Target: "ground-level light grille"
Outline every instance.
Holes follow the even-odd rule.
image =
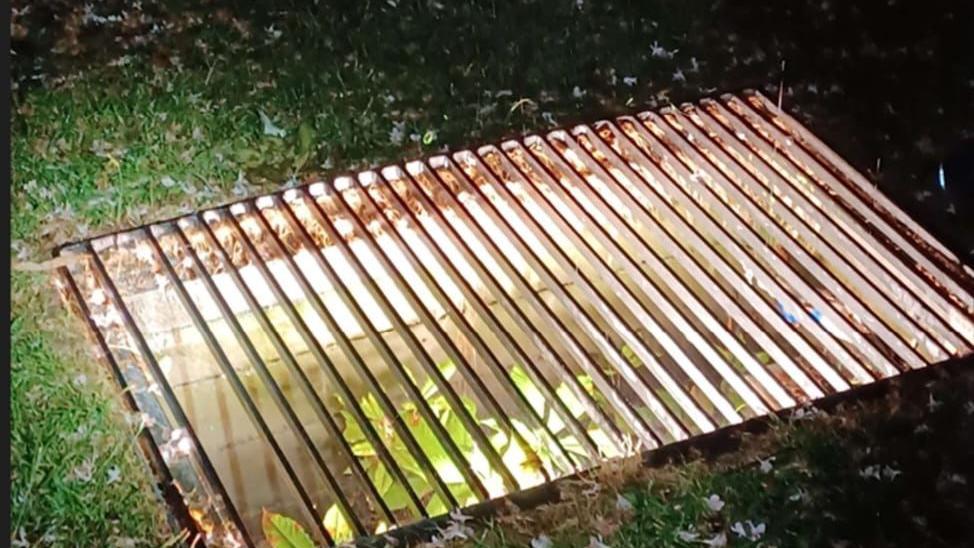
[[[974,347],[974,279],[970,270],[798,123],[757,93],[747,92],[548,133],[297,188],[64,247],[62,287],[91,327],[108,361],[143,417],[153,453],[179,490],[189,515],[210,543],[253,543],[261,537],[261,509],[289,515],[326,543],[385,531],[590,468],[604,459],[652,448],[968,352]]]

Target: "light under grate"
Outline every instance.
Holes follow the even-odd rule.
[[[332,543],[382,532],[593,467],[604,459],[653,448],[897,373],[970,353],[974,342],[973,273],[811,134],[758,93],[747,92],[572,128],[310,185],[66,246],[60,252],[76,259],[63,269],[62,289],[90,326],[109,364],[146,424],[147,448],[164,480],[178,487],[186,517],[210,543],[252,544],[261,538],[261,509],[292,516],[321,541]]]

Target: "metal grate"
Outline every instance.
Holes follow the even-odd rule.
[[[757,93],[747,92],[530,137],[314,184],[66,246],[60,252],[74,259],[63,271],[62,288],[91,327],[117,378],[143,416],[149,451],[184,503],[185,518],[208,542],[252,544],[260,537],[262,508],[292,516],[325,543],[389,531],[424,518],[551,481],[613,457],[653,448],[971,351],[974,344],[973,273],[804,128]]]

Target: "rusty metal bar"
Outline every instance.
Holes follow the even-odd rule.
[[[294,355],[288,348],[278,329],[274,326],[252,291],[240,275],[224,247],[219,242],[211,227],[198,214],[190,218],[193,225],[204,237],[210,248],[216,250],[224,272],[228,273],[235,287],[244,297],[251,312],[257,319],[262,329],[270,338],[275,351],[287,367],[290,374],[296,378],[303,394],[312,405],[315,415],[334,438],[340,440],[340,445],[356,476],[365,486],[374,502],[378,504],[384,518],[395,524],[396,519],[348,444],[333,417],[329,414],[311,382],[298,363]],[[329,473],[328,480],[347,517],[352,524],[358,522],[351,510],[351,506],[333,476]],[[298,430],[302,435],[306,444],[312,448],[316,461],[322,458],[298,420],[291,417],[293,410],[288,406],[289,419],[298,423]],[[181,239],[188,245],[184,230],[180,228]],[[198,254],[193,250],[194,259],[198,261]],[[323,463],[316,463],[321,467],[327,470]],[[358,424],[364,430],[366,423]],[[275,391],[281,390],[275,384]],[[247,344],[253,345],[248,339]],[[356,526],[361,527],[360,521]]]
[[[849,387],[845,379],[828,364],[827,360],[802,337],[782,315],[762,297],[749,270],[739,271],[712,248],[705,235],[691,221],[696,217],[690,217],[678,205],[663,186],[666,175],[645,155],[654,153],[649,148],[640,148],[640,137],[630,135],[608,122],[596,125],[598,135],[624,163],[617,164],[611,178],[602,173],[604,179],[599,182],[614,181],[623,187],[623,204],[617,207],[624,214],[635,215],[644,226],[661,226],[666,237],[662,242],[666,251],[693,275],[693,279],[710,281],[713,288],[721,288],[728,297],[719,301],[732,309],[732,321],[750,327],[752,315],[757,315],[764,326],[752,323],[754,328],[747,331],[757,338],[769,334],[763,346],[809,396],[823,393],[827,386],[835,390],[843,390]],[[791,354],[779,349],[770,336],[772,333],[781,338],[797,352],[800,359],[808,365],[808,371],[791,361]],[[620,126],[636,122],[629,118],[620,118]]]
[[[254,214],[252,218],[258,222],[262,231],[270,235],[274,244],[284,258],[289,269],[309,296],[309,300],[319,317],[327,322],[330,332],[335,336],[362,376],[368,379],[383,410],[389,417],[393,417],[393,424],[400,436],[410,449],[411,456],[416,460],[433,483],[438,495],[456,505],[456,499],[437,473],[435,468],[412,434],[404,424],[399,413],[381,385],[369,371],[367,366],[347,338],[342,334],[342,329],[327,310],[291,255],[286,250],[279,236],[268,224],[262,215]],[[409,387],[414,387],[406,372],[403,364],[393,356],[392,350],[388,347],[374,329],[369,329],[371,342],[382,350],[383,357],[398,374],[400,382],[406,381]],[[360,309],[354,299],[325,260],[316,253],[312,253],[317,263],[332,284],[342,291],[343,301],[356,309]],[[317,247],[306,232],[299,232],[303,245],[317,252]],[[290,209],[282,210],[291,222],[291,226],[303,231],[303,227],[297,219],[290,217],[291,213]],[[430,417],[433,413],[420,398],[420,409]],[[365,326],[368,321],[365,312],[359,312],[358,320]],[[240,207],[238,214],[250,211]]]
[[[300,314],[277,280],[260,258],[258,251],[233,214],[227,212],[226,218],[229,222],[229,226],[254,260],[254,264],[278,301],[284,304],[284,310],[289,319],[297,328],[300,335],[333,386],[338,389],[368,441],[376,451],[383,465],[406,492],[412,511],[423,517],[428,517],[424,506],[410,484],[400,466],[394,459],[359,404],[355,395]],[[385,411],[398,419],[398,415],[391,411],[394,406],[386,400],[384,391],[368,370],[361,357],[341,331],[337,323],[318,298],[317,294],[295,264],[288,258],[286,265],[312,304],[315,311],[324,321],[350,359],[358,374],[368,382],[373,394],[378,394],[378,400]],[[418,446],[399,419],[392,424],[399,434],[409,440],[406,445],[416,451],[414,457],[419,461],[426,456],[420,451],[414,449]]]
[[[685,336],[688,342],[714,369],[720,379],[727,380],[730,385],[747,403],[754,412],[763,414],[768,411],[767,402],[744,383],[723,357],[717,351],[674,305],[659,287],[639,267],[637,263],[623,247],[618,237],[608,232],[600,219],[595,219],[585,212],[571,191],[562,189],[559,185],[574,185],[570,188],[579,188],[582,184],[576,173],[569,169],[543,139],[530,138],[525,140],[526,147],[551,176],[551,182],[545,188],[560,198],[559,203],[570,209],[575,216],[575,223],[578,228],[587,228],[599,233],[591,240],[608,249],[612,259],[623,264],[629,277],[634,280],[643,296],[658,308],[663,320],[672,323],[674,336]],[[776,397],[792,402],[776,384],[770,389],[776,392]],[[521,148],[517,143],[504,143],[508,155]],[[748,353],[741,352],[738,359],[753,360]],[[676,344],[671,335],[666,334],[670,347]],[[755,364],[755,370],[765,375],[764,370]],[[638,302],[635,295],[630,294],[634,302]],[[640,314],[646,313],[644,309],[636,312]],[[589,222],[579,222],[586,217]],[[605,269],[612,268],[606,262]],[[540,169],[536,163],[533,169]],[[551,134],[548,139],[555,139]],[[765,378],[766,383],[771,378]]]
[[[432,317],[427,309],[385,252],[372,237],[368,237],[369,231],[348,204],[341,188],[337,188],[330,195],[343,212],[353,223],[374,255],[393,280],[400,292],[406,296],[411,307],[419,313],[421,321],[455,363],[481,403],[487,403],[495,420],[504,425],[507,431],[524,450],[529,455],[537,456],[514,426],[509,417],[472,368],[467,359],[452,340]],[[501,474],[509,490],[517,490],[520,485],[504,464],[492,443],[485,436],[480,426],[475,424],[473,418],[459,400],[450,384],[440,376],[430,358],[425,361],[431,371],[436,370],[439,387],[448,393],[455,410],[475,434],[476,441],[492,464]],[[436,297],[449,306],[451,302],[429,276],[424,281]],[[368,277],[360,259],[355,258],[353,263],[361,276]],[[339,246],[348,258],[354,258],[352,250],[340,241]],[[485,357],[491,365],[499,368],[500,364],[492,360],[492,354],[485,352]],[[352,181],[340,179],[335,183],[350,186]],[[317,210],[324,215],[324,210],[315,203]],[[472,338],[477,334],[471,330],[468,335]],[[402,323],[399,329],[409,332]],[[381,291],[377,290],[374,295],[381,296]],[[328,224],[334,227],[333,221],[329,219]],[[421,347],[416,339],[415,348]],[[322,194],[319,200],[329,195]]]
[[[422,212],[430,218],[430,223],[436,223],[436,229],[447,236],[454,247],[445,249],[444,243],[434,240],[431,232],[408,206],[395,188],[398,181],[402,181],[403,172],[397,168],[384,169],[382,175],[388,185],[386,194],[392,197],[399,209],[410,216],[430,249],[435,249],[443,263],[455,271],[454,263],[445,255],[454,251],[461,253],[466,263],[474,269],[479,280],[485,284],[493,297],[499,299],[507,312],[524,332],[530,334],[535,345],[542,354],[542,362],[557,368],[560,373],[573,381],[568,386],[577,400],[582,403],[586,411],[612,439],[616,449],[621,447],[621,432],[571,373],[564,361],[559,358],[550,342],[532,323],[501,286],[501,282],[491,273],[439,210],[421,190],[414,188],[406,195],[421,203]],[[476,306],[480,301],[478,312],[497,326],[496,332],[502,334],[509,349],[515,351],[524,364],[533,383],[540,387],[555,406],[557,411],[573,432],[588,448],[592,455],[599,455],[599,450],[589,435],[567,407],[527,353],[496,320],[496,316],[477,298],[467,297]],[[535,296],[533,292],[520,276],[513,277],[523,283],[519,287],[525,294]],[[550,314],[547,318],[555,325],[556,316]],[[550,311],[546,306],[538,305],[537,310]],[[414,179],[410,181],[413,186],[419,186]],[[472,292],[468,284],[464,284],[468,292]],[[456,278],[462,279],[458,272]]]
[[[688,118],[722,150],[751,174],[768,193],[768,200],[776,210],[791,212],[792,218],[798,218],[807,230],[801,230],[809,240],[822,247],[809,246],[820,254],[842,276],[842,282],[851,291],[874,301],[885,301],[897,310],[893,318],[884,318],[900,337],[906,338],[910,347],[923,354],[928,361],[946,359],[948,350],[938,342],[941,336],[952,340],[953,335],[939,319],[917,309],[928,305],[919,301],[910,293],[899,291],[888,270],[881,264],[874,260],[870,251],[848,237],[849,225],[836,221],[836,217],[821,209],[822,201],[809,199],[802,190],[800,181],[794,177],[769,154],[771,148],[763,143],[750,129],[738,123],[718,102],[701,100],[700,108],[690,105],[681,106]],[[732,143],[739,138],[746,149],[742,151]],[[870,276],[860,276],[867,271]]]
[[[489,235],[483,225],[477,222],[465,203],[450,192],[442,178],[442,174],[433,170],[434,176],[426,179],[428,183],[436,185],[435,191],[420,184],[423,191],[431,194],[436,191],[451,200],[454,207],[453,212],[462,217],[465,225],[474,229],[479,236],[479,242],[486,246],[493,260],[498,261],[508,278],[516,284],[523,295],[529,296],[538,309],[547,313],[541,317],[551,322],[555,332],[572,354],[580,367],[593,378],[604,395],[608,396],[614,410],[627,421],[628,425],[642,442],[650,446],[657,446],[661,442],[642,416],[635,412],[633,408],[613,386],[603,370],[584,349],[578,339],[543,301],[537,298],[534,291],[515,266],[510,262],[510,258]],[[594,339],[604,345],[608,344],[603,335],[590,321],[586,322],[587,316],[572,299],[563,302],[575,304],[571,310],[573,317],[586,323],[588,332],[595,335]],[[414,163],[406,166],[413,177],[417,177],[426,166]],[[655,397],[650,394],[646,398],[652,398],[655,403]]]
[[[195,428],[179,402],[157,360],[125,304],[115,284],[98,254],[89,242],[84,244],[85,251],[94,266],[95,273],[100,285],[106,289],[110,300],[119,312],[127,331],[136,344],[155,382],[159,387],[165,401],[180,427],[184,428],[193,446],[194,453],[201,463],[203,472],[211,487],[215,489],[222,500],[218,502],[230,515],[231,521],[243,537],[248,546],[255,546],[248,536],[242,520],[219,475],[199,440]]]
[[[162,395],[163,412],[186,429],[195,478],[220,501],[209,510],[252,546],[260,528],[255,516],[270,503],[309,513],[316,536],[328,543],[400,530],[472,504],[491,506],[502,497],[539,489],[619,455],[666,447],[718,429],[974,351],[974,277],[969,269],[802,126],[758,93],[748,92],[573,127],[295,188],[83,242],[78,246],[94,271],[65,269],[66,295],[76,301],[98,342],[125,330]],[[121,314],[114,332],[98,322],[79,281],[86,276]],[[213,404],[190,395],[226,378],[234,395]],[[257,433],[240,432],[225,404],[235,398]],[[106,347],[107,359],[121,385],[138,383],[143,373],[122,371]],[[294,492],[276,490],[278,467],[284,471]],[[255,371],[259,388],[247,388],[238,371]],[[202,449],[216,438],[220,467]],[[183,360],[178,370],[162,367],[157,357]],[[334,504],[323,515],[314,496]],[[194,403],[182,408],[173,387]],[[133,406],[149,405],[149,399],[130,398]]]
[[[366,172],[359,175],[358,180],[364,187],[357,189],[360,194],[370,205],[376,213],[377,223],[385,229],[383,233],[389,236],[395,243],[414,271],[419,273],[424,284],[431,289],[434,296],[455,324],[462,327],[478,354],[484,357],[495,379],[500,382],[507,393],[513,396],[516,403],[529,421],[545,434],[558,450],[560,455],[560,464],[564,470],[571,470],[572,466],[568,464],[570,459],[567,452],[534,409],[522,391],[515,386],[509,378],[500,359],[448,295],[442,284],[434,275],[427,264],[424,264],[389,220],[383,215],[381,207],[365,189],[379,178],[374,172]],[[522,434],[518,432],[508,416],[502,410],[488,390],[478,379],[479,390],[486,392],[488,401],[492,401],[497,414],[510,430],[517,436],[516,441],[521,445],[524,452],[536,459],[540,460]],[[369,231],[373,237],[366,240],[374,252],[378,251],[388,257],[380,248],[377,242],[378,231]],[[360,230],[367,231],[361,219],[341,200],[342,205],[348,215],[355,218]],[[479,297],[468,291],[467,298],[472,304],[480,301]],[[482,308],[480,315],[486,319],[490,319],[492,315],[487,308]],[[467,369],[471,369],[465,358],[461,358]],[[395,269],[395,265],[387,264],[390,271]],[[459,355],[459,351],[454,348],[452,352]],[[498,327],[495,332],[504,331]],[[397,283],[404,283],[397,278]],[[451,341],[450,346],[455,347]]]
[[[685,413],[702,432],[712,429],[719,420],[713,413],[707,413],[672,379],[672,372],[663,365],[642,339],[636,336],[633,330],[598,291],[591,278],[584,275],[561,250],[567,247],[555,240],[551,226],[542,226],[541,221],[552,221],[561,231],[568,231],[555,215],[528,210],[509,189],[516,168],[496,149],[482,149],[478,152],[490,164],[490,158],[500,158],[500,163],[491,166],[495,176],[501,178],[502,183],[491,188],[501,189],[506,202],[515,206],[523,221],[530,223],[535,233],[545,235],[543,244],[562,269],[569,274],[574,283],[584,287],[587,298],[599,304],[597,308],[608,322],[615,324],[616,330],[637,356],[651,371],[656,380],[675,398],[680,407],[676,411]],[[575,241],[576,248],[591,266],[601,266],[597,273],[632,311],[641,325],[673,355],[694,385],[701,388],[710,401],[729,423],[739,422],[740,417],[726,399],[719,395],[713,386],[683,354],[624,284],[615,272],[600,262],[596,253],[582,241]]]
[[[311,195],[309,201],[311,213],[340,249],[345,259],[351,263],[356,273],[364,283],[373,299],[377,301],[386,317],[391,320],[398,334],[404,338],[410,350],[429,376],[448,399],[452,409],[464,424],[493,467],[501,474],[508,488],[517,489],[517,481],[503,463],[499,455],[461,400],[455,389],[447,381],[427,351],[406,324],[402,317],[383,292],[376,284],[360,261],[353,253],[325,211]],[[489,493],[481,480],[472,469],[470,462],[424,400],[417,388],[413,385],[415,398],[428,415],[424,417],[437,434],[440,442],[450,455],[471,487],[478,491],[483,499],[490,498]],[[329,195],[334,196],[337,192],[326,190],[323,184],[315,187],[320,192],[319,196]],[[287,204],[285,209],[291,210],[291,204]],[[421,304],[417,308],[424,310]]]
[[[332,537],[319,520],[313,500],[274,435],[234,368],[225,351],[203,317],[158,241],[151,228],[145,230],[144,234],[151,246],[183,306],[190,315],[194,324],[228,380],[239,401],[274,453],[300,498],[315,525],[314,530],[329,543],[332,543]],[[194,267],[201,273],[209,291],[213,292],[212,280],[206,275],[204,267],[194,255]],[[268,373],[266,377],[264,368],[260,368],[263,382],[273,385],[273,380]],[[228,317],[233,319],[235,334],[243,333],[233,315],[229,313]],[[255,365],[261,360],[255,356],[248,356]],[[245,347],[247,352],[257,352],[248,343]],[[220,300],[221,313],[227,313],[224,308],[225,302]]]
[[[92,318],[92,314],[77,282],[67,266],[60,266],[57,274],[64,283],[90,334],[94,339],[110,369],[121,396],[128,411],[141,414],[140,406],[134,393],[138,386],[130,383],[101,330]],[[143,425],[139,428],[138,434],[142,447],[147,451],[152,471],[160,476],[159,487],[168,503],[173,504],[172,496],[176,495],[176,500],[181,502],[179,488],[168,468],[169,464],[160,449],[160,444],[153,434],[151,426]],[[174,510],[175,522],[181,529],[189,534],[191,539],[202,539],[205,534],[200,525],[192,516],[188,507],[178,505]],[[239,518],[230,518],[239,527]],[[56,256],[66,256],[59,250]],[[208,470],[216,477],[212,467]],[[230,499],[224,497],[228,505]]]

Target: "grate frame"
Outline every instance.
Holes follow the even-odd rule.
[[[160,276],[174,293],[238,401],[280,466],[319,542],[336,543],[321,514],[320,498],[302,477],[250,390],[212,322],[220,319],[289,429],[308,453],[325,491],[357,539],[370,537],[380,519],[396,530],[431,519],[429,493],[419,493],[357,396],[371,393],[395,437],[447,509],[534,489],[598,465],[608,444],[619,456],[660,448],[974,351],[974,273],[810,132],[758,92],[747,91],[527,137],[313,183],[66,245],[55,251],[86,265],[59,268],[61,293],[84,320],[130,407],[162,422],[143,429],[142,444],[181,526],[208,543],[256,543],[197,432],[200,421],[189,417],[127,299],[104,256],[117,247],[145,242]],[[403,491],[407,516],[389,506],[292,346],[264,302],[272,298],[328,383],[341,399],[381,466]],[[299,415],[240,315],[248,311],[348,466],[335,471]],[[435,463],[362,352],[363,341],[393,376],[447,459]],[[513,359],[581,449],[570,450],[510,373]],[[415,377],[419,371],[442,398],[476,449],[462,448]],[[93,308],[105,308],[136,348],[120,353]],[[514,444],[536,466],[527,484],[501,455]],[[507,441],[502,452],[468,403],[473,399]],[[440,471],[447,460],[472,494],[464,499]],[[442,372],[430,344],[452,363],[465,394]],[[370,524],[348,494],[350,480],[364,490]],[[337,350],[366,388],[351,387],[332,354]],[[302,307],[308,306],[333,339],[326,344]],[[267,284],[263,297],[255,292],[245,266]],[[494,477],[473,469],[470,454],[483,458]],[[563,387],[583,412],[577,414],[558,392]],[[386,337],[391,331],[403,344],[393,349]],[[321,279],[335,291],[322,298]],[[350,318],[361,333],[350,337]]]

